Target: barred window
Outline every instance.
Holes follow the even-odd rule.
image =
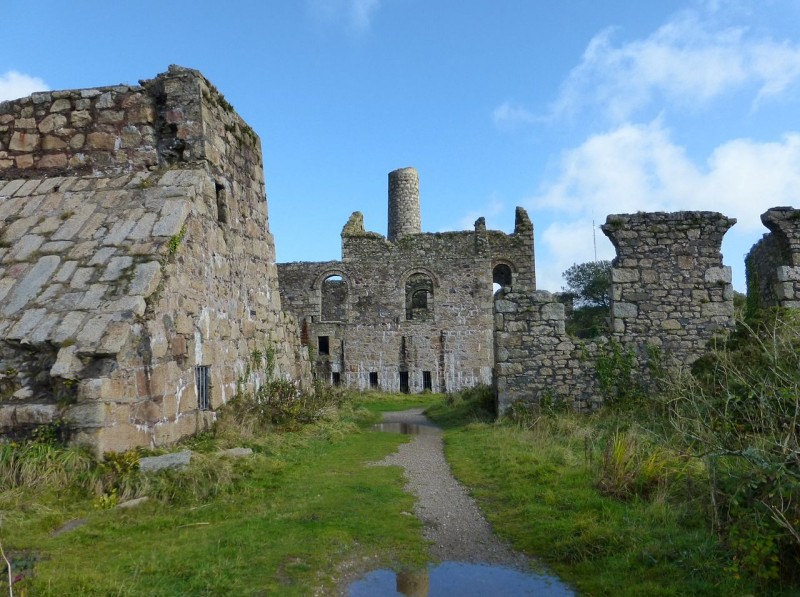
[[[196,389],[198,401],[198,409],[203,410],[210,410],[210,366],[195,366],[195,373]]]

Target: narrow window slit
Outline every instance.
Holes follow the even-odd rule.
[[[199,410],[210,410],[210,366],[195,366],[195,379]]]

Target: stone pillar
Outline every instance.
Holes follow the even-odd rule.
[[[633,344],[643,356],[647,346],[655,346],[679,361],[689,363],[702,354],[708,341],[716,334],[733,326],[733,293],[730,267],[723,266],[720,249],[723,236],[736,220],[715,212],[670,212],[609,215],[602,229],[618,251],[613,263],[611,297],[613,333],[623,342]]]
[[[389,173],[388,202],[388,240],[393,242],[407,235],[420,234],[421,228],[418,173],[416,169],[410,167],[398,169]]]
[[[751,250],[746,258],[748,291],[748,304],[760,308],[775,306],[791,308],[800,308],[800,209],[789,207],[776,207],[770,209],[761,215],[762,222],[770,231]]]

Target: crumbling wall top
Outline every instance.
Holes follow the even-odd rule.
[[[601,228],[603,232],[611,241],[617,252],[617,263],[629,258],[639,259],[646,256],[655,259],[666,257],[665,246],[678,244],[683,253],[722,258],[719,253],[723,236],[736,222],[736,218],[730,218],[718,212],[700,211],[681,211],[668,213],[662,212],[609,215]]]
[[[152,170],[181,163],[207,166],[212,169],[232,171],[234,162],[228,155],[233,152],[246,152],[245,163],[257,163],[256,168],[244,175],[263,182],[263,174],[257,174],[262,165],[259,138],[234,111],[230,104],[198,71],[172,65],[167,71],[150,80],[142,80],[139,85],[120,85],[85,89],[39,92],[23,98],[0,103],[0,179],[13,179],[75,175],[105,176],[134,171]]]
[[[772,208],[765,212],[761,216],[762,223],[774,234],[779,244],[785,265],[800,266],[800,209],[785,206]]]

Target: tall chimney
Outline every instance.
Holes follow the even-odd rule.
[[[407,235],[417,234],[421,233],[421,224],[419,194],[419,183],[418,174],[415,168],[407,167],[390,172],[388,176],[389,183],[388,190],[388,240],[393,242]]]

